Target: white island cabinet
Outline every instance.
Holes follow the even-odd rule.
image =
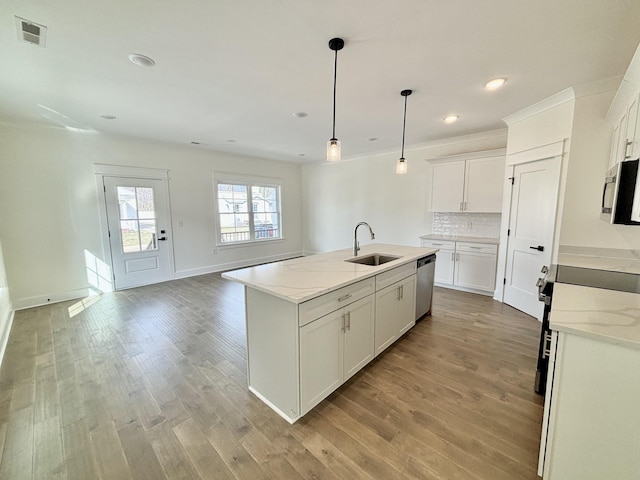
[[[434,253],[434,249],[377,244],[364,246],[359,253],[360,258],[375,253],[399,257],[383,265],[371,266],[348,262],[352,255],[350,249],[284,261],[224,273],[223,277],[245,284],[248,375],[249,389],[291,424],[309,411],[406,332],[415,324],[416,260]]]
[[[578,479],[583,480],[618,479],[640,479],[640,294],[622,292],[557,283],[554,287],[550,325],[553,330],[542,433],[538,474],[546,480]]]

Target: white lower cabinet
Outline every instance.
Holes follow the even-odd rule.
[[[411,262],[338,289],[300,304],[296,304],[250,287],[246,289],[247,346],[249,389],[291,424],[310,410],[356,373],[415,324],[416,262]]]
[[[427,240],[423,239],[421,243],[423,247],[439,248],[436,254],[436,262],[434,280],[435,284],[451,288],[492,295],[495,288],[495,283],[497,260],[497,245],[489,244],[470,242]]]
[[[375,295],[370,295],[339,310],[331,313],[300,327],[300,380],[301,410],[304,414],[311,409],[370,361],[374,356],[374,331]]]
[[[434,277],[434,282],[440,284],[449,285],[453,285],[454,281],[455,263],[455,246],[453,249],[449,249],[442,247],[442,249],[436,253],[436,261]]]
[[[549,363],[538,473],[546,480],[566,480],[635,479],[639,478],[640,464],[640,350],[565,332],[555,333],[552,355],[555,347],[555,360]]]
[[[376,292],[376,308],[377,310],[375,328],[375,354],[376,356],[397,340],[399,338],[415,324],[415,311],[416,277],[413,275],[403,280],[388,286]]]

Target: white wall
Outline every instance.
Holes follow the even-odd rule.
[[[404,152],[408,163],[408,173],[404,175],[395,175],[395,167],[400,151],[332,164],[323,163],[304,166],[302,170],[302,186],[305,201],[304,206],[305,251],[311,253],[351,247],[353,242],[353,230],[358,221],[366,221],[371,225],[376,235],[375,243],[392,243],[417,246],[421,243],[418,236],[430,233],[433,214],[429,210],[432,169],[426,160],[440,156],[501,148],[505,148],[506,132],[502,130],[479,135],[471,135],[425,145]],[[361,229],[358,236],[361,244],[372,243],[365,229]]]
[[[573,93],[565,91],[529,107],[504,120],[508,122],[507,156],[523,151],[554,143],[571,137],[574,107]],[[507,157],[507,165],[510,159]]]
[[[609,91],[599,94],[580,97],[576,99],[570,158],[568,165],[566,188],[563,200],[563,210],[560,233],[560,244],[564,245],[623,249],[640,249],[640,227],[608,224],[600,219],[600,211],[603,181],[609,162],[612,126],[604,119],[616,91]]]
[[[103,252],[96,184],[93,163],[168,169],[170,173],[169,183],[176,276],[185,276],[299,254],[302,249],[300,166],[288,163],[270,161],[213,152],[197,147],[153,143],[92,133],[73,133],[62,129],[30,126],[0,125],[0,160],[2,164],[0,180],[0,233],[3,243],[7,276],[11,289],[13,304],[17,308],[69,298],[83,294],[88,286],[84,260],[85,248],[107,264],[108,252]],[[283,178],[284,183],[283,202],[283,221],[286,237],[284,241],[243,247],[219,249],[214,254],[215,240],[212,175],[215,170]],[[176,226],[179,219],[184,224],[180,229]]]
[[[0,363],[1,363],[8,338],[13,316],[13,311],[5,269],[2,245],[0,241]]]

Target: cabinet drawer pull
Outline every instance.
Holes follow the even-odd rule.
[[[353,296],[351,295],[353,294],[348,294],[344,295],[338,298],[338,301],[341,302]]]
[[[552,336],[551,332],[545,332],[545,339],[542,358],[546,358],[550,357],[551,351],[551,346]]]
[[[440,243],[431,242],[432,245],[437,246],[441,246],[444,244]]]
[[[474,246],[469,246],[469,248],[474,249],[480,249],[484,247]]]

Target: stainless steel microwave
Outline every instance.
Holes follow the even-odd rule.
[[[636,221],[632,220],[632,211],[638,175],[639,159],[618,162],[616,165],[607,171],[603,188],[601,211],[601,218],[613,224],[636,225],[640,225],[640,221]]]

